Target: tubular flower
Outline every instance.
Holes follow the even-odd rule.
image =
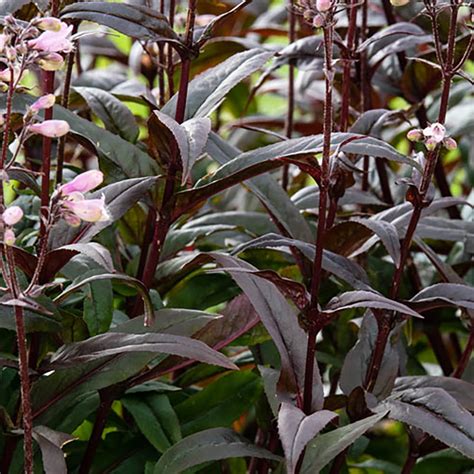
[[[64,195],[70,195],[73,193],[81,193],[88,192],[92,190],[101,184],[102,184],[104,177],[102,172],[98,170],[91,170],[80,174],[77,176],[70,182],[61,186],[58,190]]]
[[[60,29],[56,31],[46,30],[39,37],[29,42],[29,46],[40,51],[52,53],[69,53],[74,48],[70,38],[72,32],[73,26],[69,26],[61,22]]]
[[[39,98],[31,105],[30,110],[35,114],[44,109],[47,109],[52,107],[55,103],[55,96],[52,94],[48,94]]]
[[[16,237],[13,230],[9,228],[6,228],[4,232],[4,239],[3,237],[4,243],[5,245],[12,246],[15,244]]]
[[[2,217],[3,222],[8,226],[12,226],[18,223],[23,217],[23,210],[18,206],[10,206],[3,212]]]
[[[45,31],[49,31],[56,32],[61,31],[62,26],[63,24],[58,18],[52,17],[44,17],[46,18],[42,18],[34,25],[37,27],[41,30]]]
[[[109,220],[109,214],[106,208],[104,196],[103,198],[97,199],[67,200],[63,202],[64,208],[80,219],[86,222],[100,222]]]
[[[56,71],[62,68],[64,64],[64,59],[60,54],[56,53],[50,53],[41,57],[37,60],[37,64],[41,67],[40,68],[46,71]]]
[[[317,0],[316,2],[316,6],[317,10],[321,12],[325,12],[331,9],[332,5],[332,0]]]
[[[40,123],[34,124],[29,126],[29,130],[30,132],[39,134],[46,137],[55,138],[61,137],[67,134],[70,130],[70,126],[66,121],[60,120],[47,120]]]

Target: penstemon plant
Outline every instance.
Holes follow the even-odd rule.
[[[474,229],[472,219],[474,80],[474,10],[470,2],[431,0],[285,0],[208,2],[201,0],[72,1],[68,0],[4,0],[0,2],[0,420],[0,473],[231,473],[468,473],[474,464],[474,300],[473,277]]]

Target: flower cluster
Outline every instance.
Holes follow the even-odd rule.
[[[447,135],[445,127],[439,123],[434,123],[424,129],[414,129],[408,132],[407,137],[410,141],[417,142],[423,142],[428,150],[431,151],[441,144],[448,150],[453,150],[457,148],[457,144],[455,140]]]
[[[92,190],[98,186],[103,182],[103,173],[97,170],[90,170],[79,175],[70,182],[60,186],[57,191],[55,196],[59,210],[60,216],[65,219],[68,224],[75,227],[80,225],[81,221],[90,222],[98,222],[110,220],[110,216],[105,204],[105,196],[98,199],[87,199],[83,194]]]
[[[335,0],[299,0],[297,5],[297,9],[301,11],[306,21],[316,28],[319,28],[325,25],[326,19],[326,14],[332,9],[335,4]]]
[[[6,90],[8,84],[13,81],[16,86],[28,68],[35,65],[46,71],[55,71],[61,68],[65,62],[62,54],[72,51],[73,47],[72,28],[58,19],[50,17],[34,19],[27,24],[19,21],[9,14],[3,20],[3,31],[0,35],[0,63],[5,66],[0,72],[0,89]]]
[[[23,212],[21,208],[17,206],[10,206],[2,213],[0,218],[3,229],[3,240],[4,244],[10,246],[14,245],[16,238],[13,228],[13,226],[19,222],[23,217]]]

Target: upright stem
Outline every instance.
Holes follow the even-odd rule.
[[[30,398],[30,385],[28,363],[28,350],[24,320],[24,315],[23,308],[16,306],[14,308],[18,350],[19,360],[20,384],[22,416],[24,436],[24,472],[27,474],[33,474],[33,450],[32,431],[33,427],[31,403]],[[8,280],[9,289],[16,300],[20,295],[21,291],[16,277],[14,256],[11,247],[4,245],[9,276]]]
[[[71,88],[73,68],[74,68],[75,51],[73,51],[68,54],[67,60],[66,73],[65,75],[61,101],[61,106],[67,109],[69,105],[70,88]],[[58,185],[62,183],[63,176],[64,158],[65,152],[66,136],[64,136],[59,139],[58,146],[57,158],[56,179],[56,184]],[[77,33],[78,26],[74,24],[73,34]]]
[[[468,340],[464,350],[459,361],[458,365],[455,370],[452,376],[456,378],[461,378],[466,368],[469,363],[472,353],[474,349],[474,324],[471,323],[471,326]]]
[[[358,0],[350,0],[349,24],[346,43],[347,51],[347,55],[344,59],[342,82],[342,92],[341,115],[340,124],[341,132],[346,132],[348,128],[349,118],[350,97],[351,73],[355,39],[356,38],[357,18],[357,9]]]
[[[309,324],[306,358],[303,409],[307,415],[311,413],[313,393],[313,377],[315,361],[316,335],[319,331],[318,322],[319,317],[318,304],[318,298],[322,272],[322,262],[326,224],[326,220],[330,167],[331,137],[333,122],[332,95],[333,73],[333,35],[332,14],[328,14],[327,24],[324,28],[325,83],[324,123],[323,132],[323,152],[321,170],[319,209],[315,256],[313,263],[311,286],[311,295],[310,310],[308,315],[310,319]]]
[[[287,138],[291,138],[293,133],[295,100],[294,82],[295,78],[295,67],[294,63],[291,59],[289,62],[288,85],[288,93],[287,114],[285,120],[285,135]],[[294,9],[294,0],[288,0],[288,41],[290,45],[296,40],[296,21]],[[283,168],[282,179],[282,186],[285,191],[287,189],[289,182],[289,165],[285,164]]]
[[[409,250],[416,228],[421,217],[423,208],[427,205],[426,198],[440,152],[439,144],[434,150],[428,153],[425,167],[423,173],[422,180],[418,192],[418,198],[414,204],[414,208],[407,229],[405,236],[401,244],[401,253],[400,260],[393,277],[390,292],[390,297],[395,300],[398,296],[403,274],[407,259],[409,255]],[[451,82],[453,75],[453,63],[457,25],[458,5],[451,5],[451,11],[450,26],[448,36],[448,42],[446,59],[443,69],[443,84],[442,88],[440,109],[438,119],[439,123],[444,124],[448,108]],[[371,391],[375,385],[383,356],[390,329],[386,330],[386,327],[390,328],[393,320],[393,315],[383,315],[382,318],[385,322],[379,321],[379,332],[377,337],[376,346],[369,365],[366,380],[366,387]],[[380,330],[382,325],[385,330]],[[385,324],[388,319],[389,324]]]

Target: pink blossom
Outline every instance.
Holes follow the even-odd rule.
[[[104,177],[102,172],[98,170],[91,170],[81,174],[77,176],[70,182],[60,187],[60,192],[64,195],[69,195],[76,192],[81,193],[90,191],[100,185],[103,181]]]
[[[66,209],[70,211],[76,216],[82,220],[88,222],[96,222],[105,221],[109,219],[109,215],[105,205],[105,198],[99,199],[93,199],[74,201],[64,201],[63,204]]]
[[[23,215],[23,210],[18,206],[10,206],[3,212],[2,217],[3,220],[6,225],[11,226],[12,226],[19,222],[22,218],[24,214]]]
[[[37,27],[42,30],[49,31],[57,32],[60,31],[63,24],[58,18],[50,17],[47,17],[40,19],[36,24]]]
[[[67,53],[71,51],[73,47],[70,37],[73,27],[72,25],[68,26],[62,22],[59,31],[45,31],[36,39],[29,42],[29,46],[37,50],[53,53],[58,53],[60,52]]]
[[[47,120],[37,124],[30,125],[29,129],[31,132],[39,134],[43,136],[54,138],[60,137],[66,135],[70,130],[70,126],[66,121],[60,120]]]
[[[63,57],[57,53],[50,53],[46,55],[39,58],[37,62],[41,69],[48,71],[56,71],[62,68],[64,61]]]
[[[317,0],[316,2],[316,6],[317,10],[321,12],[325,12],[329,10],[332,6],[332,0]]]
[[[4,230],[4,244],[9,246],[13,246],[15,243],[16,238],[13,230],[9,228]]]
[[[31,105],[30,110],[35,113],[39,112],[41,110],[51,108],[55,103],[55,96],[52,94],[48,94],[39,98]]]
[[[2,53],[4,49],[8,39],[8,36],[5,34],[0,34],[0,54]]]
[[[318,28],[322,27],[324,23],[324,17],[321,15],[318,14],[314,16],[313,19],[312,23],[313,27]]]
[[[408,140],[415,142],[421,141],[423,138],[423,131],[419,129],[413,129],[408,132],[407,135]]]
[[[65,221],[72,227],[79,227],[81,223],[81,219],[77,216],[73,214],[68,214],[67,212],[64,216]]]
[[[457,141],[450,137],[445,137],[444,141],[443,139],[443,144],[446,149],[449,150],[455,150],[457,147]]]
[[[435,138],[431,137],[430,137],[425,140],[425,144],[426,148],[430,151],[432,151],[437,147],[438,143],[438,142]]]
[[[427,138],[431,138],[434,142],[438,143],[442,142],[446,135],[446,130],[444,126],[442,124],[438,123],[434,123],[427,127],[423,130],[423,135]]]

